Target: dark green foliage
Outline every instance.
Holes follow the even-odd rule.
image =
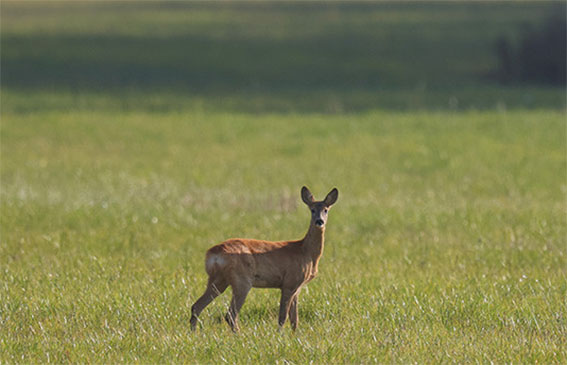
[[[566,61],[567,33],[565,5],[558,5],[552,14],[546,20],[540,27],[526,26],[517,45],[506,38],[499,39],[496,46],[499,63],[497,74],[498,79],[503,83],[509,83],[520,82],[537,84],[566,85]]]

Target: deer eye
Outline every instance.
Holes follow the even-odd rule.
[[[326,209],[325,207],[324,212],[327,213],[328,211],[327,207]]]

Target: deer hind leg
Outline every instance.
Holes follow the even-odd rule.
[[[249,292],[252,286],[248,283],[241,282],[243,283],[237,283],[231,284],[232,289],[233,293],[229,309],[225,317],[225,319],[230,326],[234,333],[239,331],[238,320],[239,311],[242,307]]]
[[[205,307],[209,304],[219,295],[225,291],[228,285],[224,279],[216,278],[218,279],[213,279],[210,277],[208,282],[207,287],[204,293],[193,305],[191,309],[192,315],[190,321],[192,331],[195,330],[198,321],[198,317]]]

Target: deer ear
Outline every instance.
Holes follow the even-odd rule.
[[[314,203],[314,198],[312,194],[307,187],[303,186],[301,190],[301,195],[302,199],[305,204],[310,205],[313,201]]]
[[[331,206],[332,205],[337,201],[338,197],[338,190],[335,188],[333,188],[328,194],[324,200],[324,204],[327,206]]]

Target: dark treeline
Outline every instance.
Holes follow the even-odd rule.
[[[496,48],[499,61],[497,76],[500,81],[505,84],[522,82],[527,83],[558,85],[566,85],[566,49],[567,41],[566,10],[564,5],[558,5],[542,25],[538,27],[526,25],[521,33],[520,40],[515,43],[508,38],[502,38],[498,40]]]

